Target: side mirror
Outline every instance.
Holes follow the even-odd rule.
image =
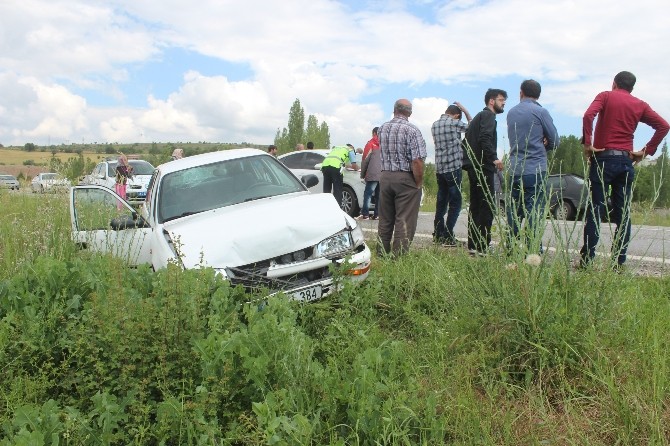
[[[314,170],[321,170],[322,164],[323,163],[319,163],[314,166]]]
[[[319,181],[317,176],[313,174],[309,174],[302,177],[301,178],[302,183],[308,188],[314,187],[314,186],[318,185]]]

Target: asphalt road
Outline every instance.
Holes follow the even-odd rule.
[[[641,262],[663,265],[670,265],[670,228],[666,227],[634,225],[632,229],[632,238],[628,250],[628,263]],[[564,221],[547,219],[543,240],[543,245],[550,250],[567,249],[577,257],[582,244],[583,230],[583,223],[579,221]],[[434,213],[420,212],[415,239],[432,240]],[[597,251],[603,255],[609,255],[615,226],[604,222],[601,226],[601,239]],[[461,240],[467,240],[467,212],[462,210],[455,228],[457,238]],[[376,233],[377,221],[361,221],[364,230],[369,233]],[[506,225],[505,221],[497,216],[494,222],[494,234],[496,225]]]

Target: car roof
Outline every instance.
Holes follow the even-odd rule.
[[[298,151],[294,151],[284,154],[281,155],[277,158],[282,158],[295,153],[300,153],[313,152],[325,156],[330,152],[330,150],[324,149],[305,149],[307,150]]]
[[[224,150],[185,157],[181,159],[167,162],[157,167],[157,169],[161,170],[162,174],[166,174],[195,167],[229,160],[249,157],[254,156],[266,156],[274,158],[264,151],[258,149],[248,148],[232,149]]]

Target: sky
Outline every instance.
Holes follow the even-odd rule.
[[[660,115],[670,120],[670,25],[670,3],[666,0],[639,0],[633,3],[618,0],[283,0],[198,0],[1,0],[0,5],[0,141],[1,145],[160,142],[221,142],[271,144],[278,129],[287,127],[288,111],[297,98],[306,112],[329,125],[332,144],[350,143],[361,148],[370,137],[371,129],[390,119],[395,99],[408,98],[414,105],[410,121],[420,127],[431,155],[434,151],[430,127],[452,101],[459,101],[474,115],[484,107],[483,95],[488,88],[503,88],[509,93],[506,110],[519,103],[519,84],[525,79],[535,79],[543,86],[539,102],[550,111],[560,135],[581,135],[581,116],[598,92],[610,89],[614,75],[624,69],[638,76],[633,94],[648,102]],[[500,156],[509,151],[504,114],[498,116],[498,149]],[[653,132],[642,123],[635,135],[635,148],[642,148]]]

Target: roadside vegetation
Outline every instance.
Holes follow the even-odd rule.
[[[558,253],[530,266],[522,256],[471,258],[461,251],[422,247],[397,260],[375,258],[369,279],[358,288],[345,284],[339,292],[321,301],[304,305],[279,297],[250,296],[214,276],[212,270],[182,271],[175,268],[154,272],[145,267],[130,269],[121,261],[76,250],[71,242],[67,198],[63,195],[34,196],[0,191],[0,377],[0,445],[86,445],[169,444],[302,445],[585,444],[591,445],[670,443],[670,284],[667,277],[649,278],[611,272],[602,264],[591,270],[575,271],[568,256]]]

